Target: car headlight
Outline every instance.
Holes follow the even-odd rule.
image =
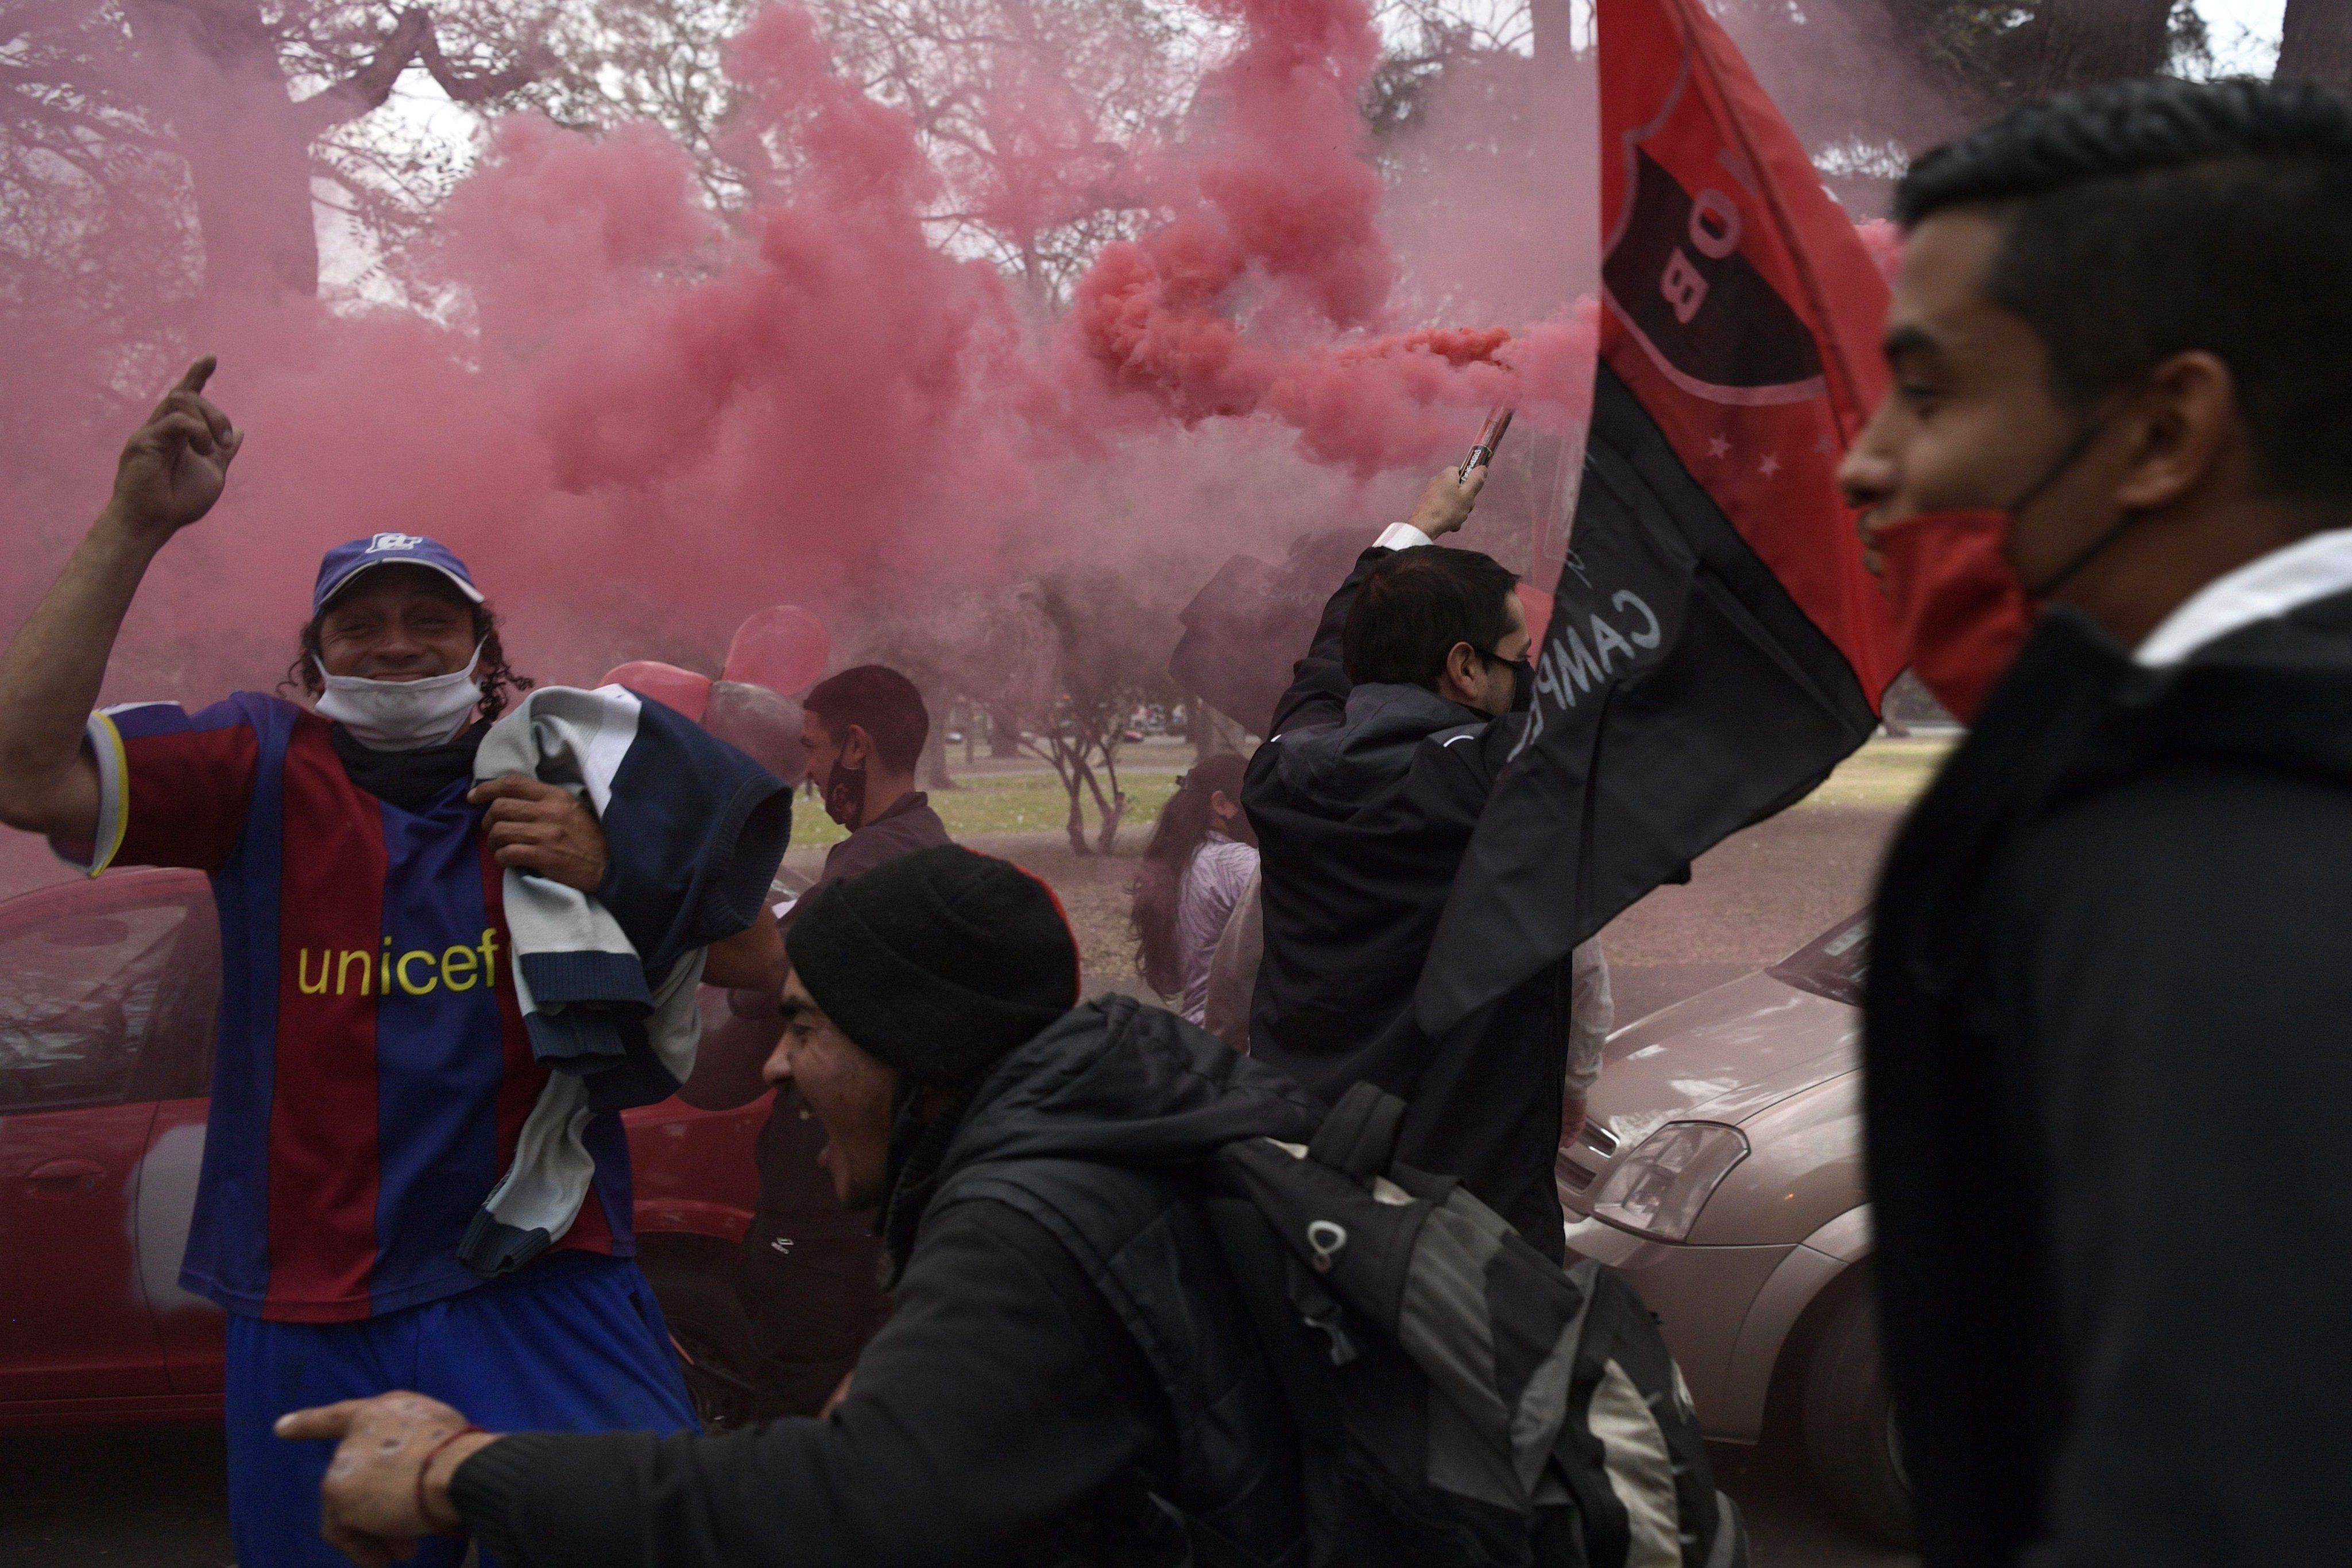
[[[1592,1201],[1591,1212],[1626,1228],[1661,1240],[1681,1241],[1720,1182],[1751,1151],[1744,1135],[1738,1128],[1715,1123],[1671,1123],[1655,1131],[1612,1171]]]

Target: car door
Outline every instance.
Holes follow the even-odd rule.
[[[137,873],[40,891],[0,904],[0,1402],[136,1398],[167,1392],[170,1379],[139,1264],[137,1189],[157,1105],[140,1071],[144,1046],[168,1029],[187,987],[179,956],[198,899],[209,915],[209,889],[185,873]]]
[[[142,1051],[140,1093],[157,1102],[142,1166],[137,1198],[138,1251],[146,1293],[162,1340],[173,1396],[218,1396],[225,1387],[226,1314],[216,1304],[181,1287],[179,1276],[186,1248],[205,1139],[209,1089],[218,1020],[221,966],[217,920],[207,887],[192,910],[175,961],[180,992]]]

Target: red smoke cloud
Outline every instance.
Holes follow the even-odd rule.
[[[1080,477],[1210,419],[1255,419],[1294,430],[1297,454],[1356,480],[1457,451],[1486,405],[1512,400],[1536,423],[1573,429],[1589,394],[1590,311],[1524,326],[1413,329],[1391,303],[1401,269],[1379,227],[1382,191],[1356,104],[1380,51],[1363,0],[1216,0],[1245,31],[1204,83],[1192,125],[1120,172],[1172,216],[1142,240],[1104,249],[1063,321],[1043,340],[992,267],[941,252],[923,225],[938,178],[909,120],[836,77],[809,15],[780,6],[757,16],[728,60],[752,103],[733,134],[789,136],[800,172],[730,230],[703,208],[687,152],[651,125],[590,137],[526,116],[498,122],[482,161],[434,219],[434,254],[451,303],[439,319],[390,308],[339,313],[309,299],[205,307],[190,335],[223,355],[214,391],[251,435],[223,507],[163,559],[136,613],[115,696],[204,695],[276,674],[321,549],[373,531],[430,532],[463,553],[525,633],[513,643],[547,678],[588,679],[618,656],[696,657],[752,610],[784,600],[822,606],[881,581],[1013,573],[1005,548],[1111,554],[1100,519],[1060,515],[1071,494],[1127,496],[1133,537],[1213,534],[1269,550],[1286,528],[1329,521],[1330,491],[1291,480],[1291,511],[1251,497],[1203,518],[1167,487]],[[1051,207],[1072,176],[1044,153],[1008,160],[991,201]],[[1023,145],[1044,151],[1072,141],[1049,83],[1016,82],[992,114],[1039,119]],[[59,452],[89,495],[106,453]],[[1160,515],[1138,517],[1133,497],[1150,490]]]
[[[1192,172],[1192,201],[1174,221],[1139,242],[1109,246],[1080,285],[1069,326],[1081,351],[1117,392],[1141,398],[1154,413],[1185,422],[1265,413],[1298,429],[1307,456],[1366,473],[1423,460],[1461,431],[1459,410],[1533,396],[1531,371],[1547,392],[1565,391],[1498,328],[1420,330],[1382,337],[1397,268],[1377,224],[1382,192],[1357,102],[1379,56],[1379,39],[1361,0],[1224,0],[1247,29],[1240,54],[1204,83],[1202,97],[1225,116]],[[1547,334],[1536,354],[1580,351],[1573,328]],[[1580,413],[1587,390],[1576,389],[1565,410]],[[1580,348],[1588,367],[1592,345],[1585,335]]]

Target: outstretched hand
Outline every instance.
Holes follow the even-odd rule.
[[[201,394],[217,362],[208,354],[195,361],[126,444],[119,462],[110,509],[125,523],[142,532],[165,538],[204,517],[222,495],[228,467],[241,447],[245,434]]]
[[[328,1543],[366,1568],[383,1568],[414,1554],[419,1538],[457,1529],[460,1521],[447,1496],[451,1479],[466,1458],[495,1440],[497,1436],[470,1429],[461,1412],[418,1393],[398,1392],[289,1413],[276,1423],[276,1435],[287,1440],[332,1440],[339,1444],[321,1487],[322,1532]]]

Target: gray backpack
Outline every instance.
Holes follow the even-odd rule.
[[[1620,1278],[1589,1260],[1563,1271],[1458,1184],[1391,1163],[1404,1104],[1365,1083],[1341,1100],[1307,1148],[1260,1138],[1230,1144],[1215,1158],[1207,1210],[1287,1396],[1305,1447],[1310,1568],[1456,1565],[1496,1568],[1623,1568],[1631,1564],[1745,1568],[1748,1542],[1735,1504],[1716,1490],[1686,1388],[1648,1312]]]

